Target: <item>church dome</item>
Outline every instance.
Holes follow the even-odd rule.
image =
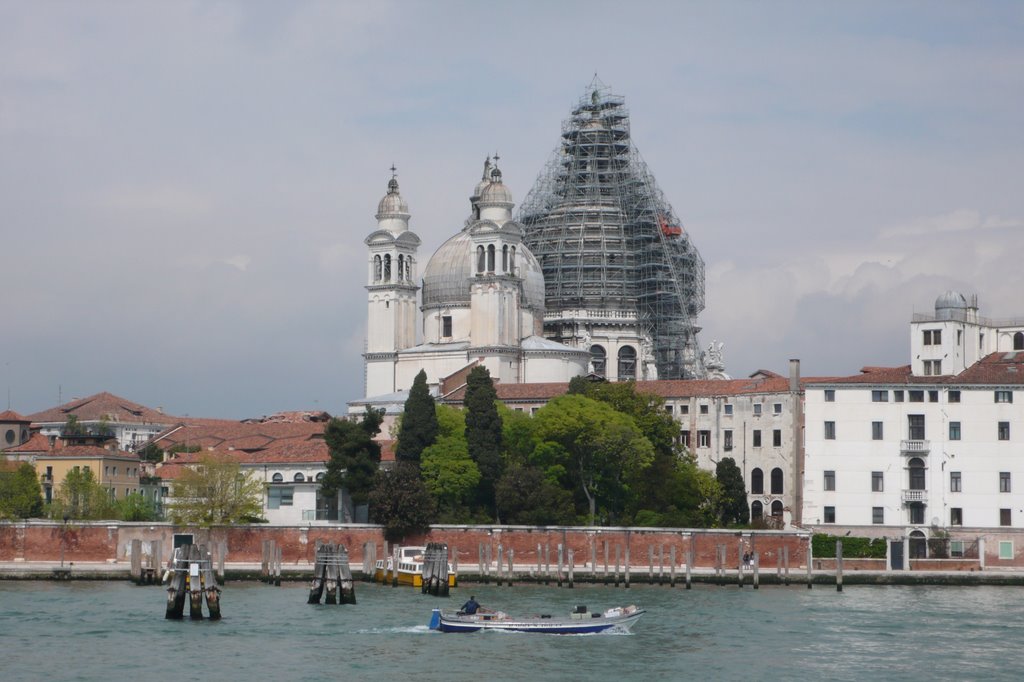
[[[966,297],[962,294],[952,290],[948,290],[938,297],[935,302],[935,311],[954,309],[966,309],[968,305]]]
[[[470,301],[470,291],[469,282],[473,257],[473,247],[470,233],[463,231],[450,238],[437,249],[425,267],[422,280],[422,304],[424,308],[435,307],[468,305]]]
[[[402,197],[399,192],[398,180],[393,176],[388,184],[388,189],[387,193],[379,202],[376,218],[378,220],[389,218],[409,218],[407,202]]]
[[[482,207],[495,206],[505,207],[510,209],[515,205],[510,191],[504,184],[501,179],[501,171],[496,167],[491,170],[490,177],[490,181],[479,193],[478,205]]]
[[[439,247],[431,257],[423,272],[422,283],[422,304],[425,309],[449,306],[465,306],[470,304],[470,281],[473,276],[472,266],[476,257],[471,232],[465,230],[450,238]],[[522,280],[522,307],[543,311],[545,291],[543,271],[538,260],[525,245],[519,244],[516,248],[517,274]]]

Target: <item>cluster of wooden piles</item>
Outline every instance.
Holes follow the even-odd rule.
[[[221,617],[219,598],[220,592],[213,569],[211,556],[204,545],[194,545],[188,544],[175,548],[170,565],[164,577],[165,582],[169,580],[166,615],[166,619],[182,619],[187,596],[190,607],[190,619],[199,620],[204,618],[202,609],[204,596],[210,619],[215,621]]]
[[[346,546],[316,541],[314,576],[311,583],[308,604],[319,604],[323,596],[325,604],[356,604],[354,583],[349,563],[349,558]]]
[[[448,550],[447,543],[428,543],[424,552],[422,568],[422,580],[421,593],[437,596],[449,596],[449,573]]]

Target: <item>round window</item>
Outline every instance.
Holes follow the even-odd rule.
[[[15,439],[15,431],[12,429],[8,429],[5,434],[5,439],[8,444],[12,444]]]

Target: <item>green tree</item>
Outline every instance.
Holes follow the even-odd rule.
[[[35,518],[41,516],[43,509],[43,504],[40,483],[34,467],[26,462],[18,464],[9,463],[0,455],[0,519],[18,519]]]
[[[743,475],[732,457],[725,457],[717,463],[715,475],[721,487],[720,519],[723,525],[746,525],[749,521],[749,512]]]
[[[426,373],[422,369],[416,376],[405,404],[397,441],[395,457],[397,461],[418,463],[424,449],[436,441],[438,426],[435,408],[435,402],[429,392]]]
[[[547,479],[541,469],[535,466],[514,464],[507,467],[496,487],[496,495],[498,506],[502,509],[507,523],[531,525],[567,525],[576,522],[576,517],[572,494],[556,483]]]
[[[383,420],[383,411],[367,407],[359,422],[334,418],[329,421],[325,431],[325,440],[328,446],[330,455],[320,489],[322,498],[335,499],[340,490],[346,489],[355,505],[367,504],[369,493],[373,487],[381,458],[381,449],[379,443],[373,439],[380,431]]]
[[[385,538],[391,542],[402,541],[407,535],[423,533],[428,530],[434,514],[434,503],[420,476],[419,468],[415,464],[404,462],[396,464],[394,471],[382,470],[378,473],[376,483],[369,497],[370,510],[372,518],[383,526]]]
[[[120,519],[126,521],[136,521],[136,522],[157,520],[158,516],[155,504],[153,500],[140,493],[131,493],[121,499],[116,501],[114,505]]]
[[[600,501],[602,515],[610,521],[619,519],[624,509],[630,486],[635,484],[643,470],[649,467],[654,457],[654,448],[629,416],[617,411],[607,404],[579,395],[565,395],[551,401],[534,415],[535,435],[540,443],[534,453],[533,459],[545,468],[548,475],[557,474],[568,488],[582,492],[593,525]]]
[[[469,455],[465,437],[465,413],[447,405],[437,404],[437,414],[439,429],[436,442],[424,450],[421,457],[421,475],[428,490],[436,501],[440,521],[448,523],[462,523],[471,521],[468,504],[480,480],[480,471]]]
[[[524,466],[528,463],[533,452],[537,446],[532,418],[528,413],[513,410],[499,402],[498,409],[502,424],[502,453],[506,468],[515,465]]]
[[[119,516],[111,500],[109,491],[96,480],[92,471],[87,468],[83,469],[75,467],[64,478],[59,487],[57,495],[49,511],[51,518],[61,518],[65,516],[72,519],[87,520],[113,519]]]
[[[152,442],[146,445],[137,451],[139,458],[143,461],[158,463],[163,461],[164,455],[164,451]]]
[[[248,523],[260,520],[263,507],[264,485],[252,475],[242,471],[240,464],[230,455],[218,453],[205,453],[195,466],[184,467],[172,490],[173,502],[169,507],[170,518],[175,523],[208,526],[218,524]]]
[[[481,479],[479,489],[479,501],[485,509],[500,521],[495,503],[495,485],[501,476],[503,465],[501,453],[502,441],[502,420],[498,412],[496,391],[488,370],[483,365],[477,365],[468,373],[466,393],[464,398],[465,418],[465,437],[468,448],[469,455],[479,468]]]
[[[81,435],[85,434],[85,428],[79,421],[77,415],[73,414],[69,414],[66,420],[63,432],[66,435]]]

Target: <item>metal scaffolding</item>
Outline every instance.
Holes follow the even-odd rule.
[[[518,219],[526,228],[525,242],[542,264],[546,290],[545,334],[564,342],[580,337],[579,317],[617,319],[636,325],[638,335],[650,342],[659,379],[703,378],[706,374],[697,338],[696,317],[704,307],[704,263],[630,138],[629,120],[623,97],[614,95],[596,78],[562,126],[562,140],[521,205]]]

